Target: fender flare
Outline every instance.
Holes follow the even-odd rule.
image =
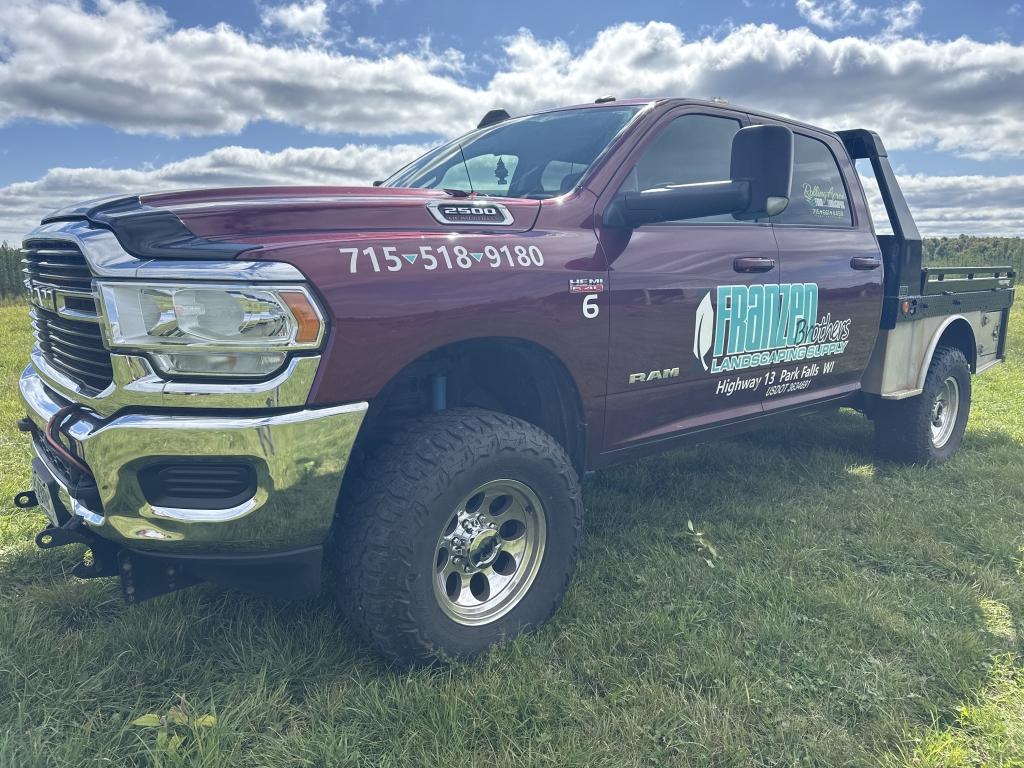
[[[976,349],[977,342],[974,329],[965,316],[958,314],[947,318],[938,329],[934,332],[920,366],[916,384],[917,392],[923,391],[928,371],[936,349],[940,340],[948,328],[954,324],[961,321],[965,323],[970,332],[970,336]],[[976,352],[968,356],[968,363],[972,372],[977,364],[973,361],[976,357]]]

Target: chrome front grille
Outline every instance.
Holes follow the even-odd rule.
[[[106,388],[112,381],[113,376],[110,355],[104,344],[98,314],[97,302],[92,290],[92,277],[86,260],[76,245],[65,241],[32,239],[25,242],[22,261],[26,286],[32,306],[31,315],[37,350],[51,367],[85,389],[87,394],[95,394]]]
[[[26,278],[40,283],[91,296],[91,274],[86,261],[77,246],[69,242],[29,240],[24,243],[23,250],[24,256],[22,263]]]

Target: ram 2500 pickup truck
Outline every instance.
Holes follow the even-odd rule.
[[[719,102],[667,99],[599,102],[515,118],[494,110],[472,131],[367,188],[246,188],[177,192],[94,201],[49,215],[23,242],[35,345],[19,385],[34,451],[32,488],[17,496],[18,507],[42,507],[50,523],[36,538],[41,548],[84,543],[90,553],[73,571],[81,578],[117,576],[130,603],[206,580],[282,596],[316,592],[327,579],[351,624],[391,658],[416,662],[470,655],[551,617],[573,574],[582,527],[581,475],[611,464],[750,429],[818,409],[857,408],[873,420],[883,458],[919,463],[942,463],[960,447],[971,402],[971,377],[1003,360],[1015,276],[1010,269],[922,269],[920,238],[878,136],[864,129],[834,132]],[[855,163],[870,163],[893,234],[876,235]]]

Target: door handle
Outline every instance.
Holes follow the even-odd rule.
[[[734,271],[744,273],[754,273],[767,272],[773,270],[776,264],[775,259],[764,257],[739,257],[734,259],[733,265]]]
[[[879,268],[881,265],[881,261],[875,257],[855,256],[851,258],[850,265],[852,269],[859,270],[873,270]]]

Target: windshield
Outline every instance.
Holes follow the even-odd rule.
[[[570,109],[509,120],[474,131],[417,159],[383,183],[384,187],[447,189],[492,196],[538,199],[555,197],[572,190],[593,161],[642,107],[638,106]]]

